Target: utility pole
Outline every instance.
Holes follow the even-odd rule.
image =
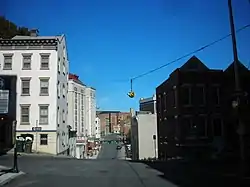
[[[242,163],[243,168],[241,169],[244,169],[245,161],[245,143],[244,139],[245,129],[245,125],[241,118],[241,116],[239,108],[242,104],[241,102],[242,100],[242,91],[240,86],[239,75],[238,65],[239,63],[237,49],[236,37],[235,30],[233,14],[232,5],[232,0],[228,0],[228,4],[229,14],[230,25],[232,41],[233,52],[234,60],[234,67],[235,85],[236,101],[233,102],[236,104],[234,104],[237,111],[238,124],[239,130],[238,129],[240,148],[240,155]]]

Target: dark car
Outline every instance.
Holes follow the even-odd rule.
[[[116,148],[118,150],[122,148],[119,144]]]

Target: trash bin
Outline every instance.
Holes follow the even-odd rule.
[[[25,152],[28,153],[32,153],[32,143],[34,142],[30,141],[26,141],[25,144]]]
[[[24,145],[25,141],[20,140],[16,140],[16,148],[17,152],[24,152]]]

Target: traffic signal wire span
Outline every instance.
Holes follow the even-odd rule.
[[[133,80],[138,79],[154,72],[159,70],[163,68],[187,57],[197,53],[207,48],[212,46],[213,45],[214,45],[219,42],[229,37],[230,36],[232,35],[230,34],[227,35],[208,44],[184,55],[178,58],[163,65],[154,69],[148,71],[139,75],[134,77],[130,80],[131,84],[132,84]],[[250,24],[246,25],[236,30],[237,33],[248,28],[249,26],[250,28]],[[130,86],[132,87],[132,85]]]

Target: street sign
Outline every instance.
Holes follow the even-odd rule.
[[[0,114],[4,114],[8,113],[9,105],[9,90],[0,90]]]
[[[32,127],[32,131],[36,131],[35,132],[43,130],[42,129],[42,127]]]

